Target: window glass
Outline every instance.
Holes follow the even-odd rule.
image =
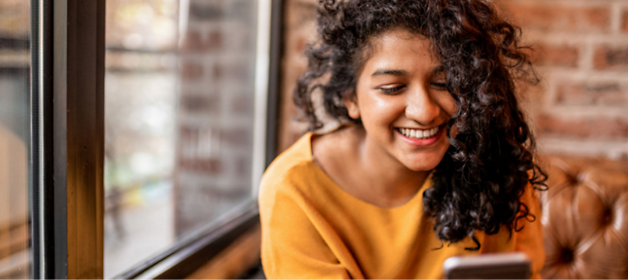
[[[107,0],[106,33],[105,122],[105,278],[114,277],[151,258],[187,238],[205,230],[210,223],[240,205],[253,199],[251,193],[257,17],[257,0]]]
[[[0,5],[0,279],[11,278],[30,278],[30,225],[28,197],[29,190],[28,171],[28,153],[30,140],[30,110],[29,99],[30,59],[29,41],[30,29],[30,1],[16,0],[1,0]]]

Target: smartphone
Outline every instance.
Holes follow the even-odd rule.
[[[460,257],[449,257],[443,264],[443,271],[446,279],[529,279],[531,276],[531,263],[527,256],[523,253],[500,253],[498,254],[486,254],[474,256]]]

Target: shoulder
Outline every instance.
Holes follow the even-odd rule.
[[[312,152],[314,160],[322,169],[329,176],[337,182],[341,182],[346,175],[352,171],[348,166],[355,166],[357,158],[357,152],[365,133],[362,126],[354,125],[342,127],[337,130],[327,134],[316,136],[312,141]]]
[[[308,177],[312,176],[313,164],[311,153],[311,133],[306,133],[288,149],[279,155],[270,165],[265,172],[260,183],[259,194],[260,211],[273,205],[275,200],[278,195],[287,195],[292,196],[304,183],[308,181]]]
[[[274,160],[263,175],[260,185],[258,199],[261,214],[270,213],[279,201],[295,205],[306,208],[328,202],[331,187],[330,174],[332,179],[338,177],[336,173],[342,174],[351,157],[346,154],[352,144],[352,135],[356,133],[352,127],[347,127],[322,135],[315,135],[311,133],[307,133]]]

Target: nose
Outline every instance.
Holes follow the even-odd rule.
[[[436,122],[438,117],[441,113],[441,109],[438,103],[434,102],[428,91],[425,87],[417,87],[415,91],[408,92],[405,113],[407,118],[425,126],[431,125]]]

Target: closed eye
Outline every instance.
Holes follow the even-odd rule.
[[[446,83],[433,82],[432,81],[431,86],[437,89],[438,90],[446,90],[447,88],[447,87]]]
[[[383,87],[378,89],[380,90],[386,94],[392,94],[397,92],[406,87],[404,86],[396,86],[398,87],[389,88],[385,88]]]

